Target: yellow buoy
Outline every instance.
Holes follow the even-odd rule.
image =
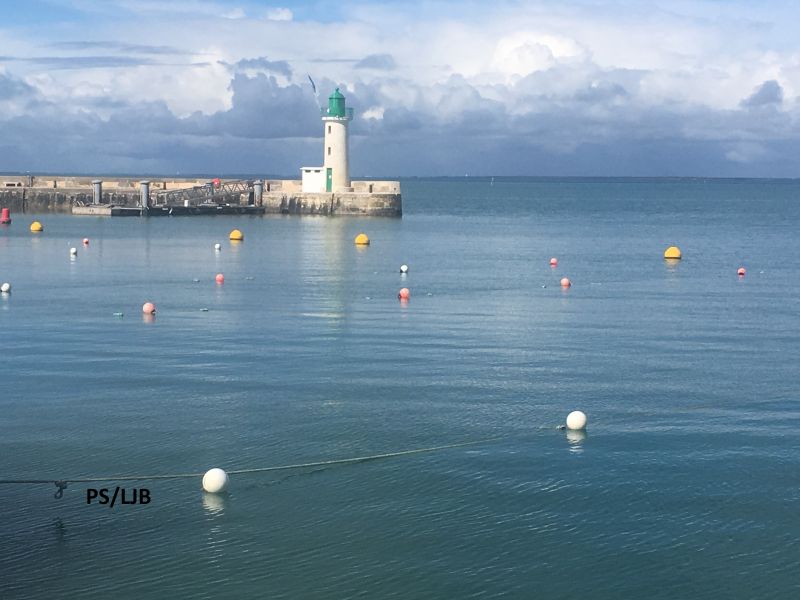
[[[42,224],[38,221],[34,221],[31,225],[30,227],[30,231],[33,232],[42,232],[43,228]]]
[[[363,233],[360,233],[355,237],[354,242],[357,245],[369,245],[370,241],[368,237],[368,236]]]
[[[243,233],[239,230],[235,229],[230,232],[229,239],[232,241],[243,241],[244,237]]]
[[[671,246],[665,250],[664,255],[664,259],[681,259],[682,256],[679,248],[675,246]]]

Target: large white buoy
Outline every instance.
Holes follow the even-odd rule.
[[[213,468],[208,470],[203,477],[202,484],[204,490],[209,493],[219,493],[224,492],[227,488],[229,480],[227,473],[223,469],[217,468]]]
[[[567,429],[574,430],[585,430],[587,423],[587,416],[581,411],[572,411],[567,417],[566,421],[566,425]]]
[[[221,245],[220,243],[216,243],[214,247],[214,248],[216,251],[220,251],[221,249]]]
[[[10,293],[11,289],[11,284],[7,282],[3,282],[0,286],[0,292],[6,294]]]
[[[402,264],[400,268],[400,273],[405,274],[408,272],[408,267],[406,264]]]

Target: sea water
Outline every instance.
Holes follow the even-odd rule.
[[[347,465],[232,476],[227,496],[203,493],[199,478],[69,485],[58,500],[54,484],[0,485],[0,598],[590,598],[597,600],[628,598],[790,598],[800,595],[800,403],[798,336],[800,329],[800,184],[794,181],[525,179],[403,180],[403,219],[296,217],[103,218],[13,214],[13,224],[0,230],[0,279],[14,286],[0,301],[0,479],[39,479],[201,473],[212,467],[236,470],[347,458],[493,438],[477,445]],[[148,488],[149,504],[87,504],[88,488]],[[574,408],[587,412],[589,425],[585,436],[557,429]],[[661,255],[673,243],[681,248],[684,260],[669,265]],[[372,245],[356,248],[352,238],[363,230]],[[158,307],[154,320],[141,315],[146,300]],[[233,227],[245,232],[243,244],[227,241]],[[43,234],[27,231],[34,217],[43,222]],[[412,290],[408,304],[396,300],[401,287]]]

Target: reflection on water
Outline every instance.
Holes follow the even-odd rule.
[[[209,515],[216,516],[224,513],[225,503],[225,494],[213,494],[204,492],[202,500],[203,507]]]
[[[579,453],[583,452],[583,443],[587,437],[587,433],[583,430],[568,430],[566,432],[566,438],[570,445],[569,448],[570,452]]]

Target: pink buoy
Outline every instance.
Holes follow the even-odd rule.
[[[399,292],[397,297],[401,300],[408,300],[410,297],[410,290],[407,288],[402,288]]]
[[[156,309],[155,305],[151,302],[147,302],[143,304],[142,310],[144,314],[151,314],[149,315],[155,314],[156,310]]]
[[[563,288],[567,288],[571,286],[571,281],[567,278],[565,277],[561,279],[560,284]]]
[[[89,245],[90,241],[89,238],[83,238],[83,244],[85,245]]]
[[[221,273],[220,273],[216,275],[215,280],[217,284],[223,284],[225,279],[223,274]]]
[[[553,257],[554,258],[551,258],[549,263],[551,267],[555,267],[558,265],[558,261],[557,258]]]
[[[744,267],[740,267],[737,271],[738,276],[742,277],[745,276],[746,272],[746,270]]]

